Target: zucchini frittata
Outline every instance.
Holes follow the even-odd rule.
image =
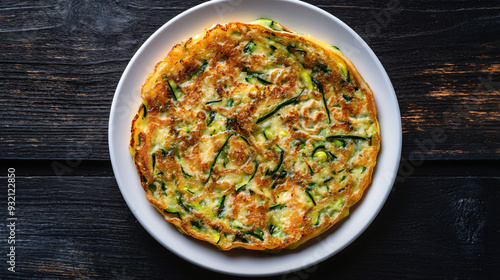
[[[174,46],[165,59],[158,63],[143,85],[141,94],[143,101],[132,123],[130,150],[148,200],[172,223],[183,233],[211,243],[224,250],[240,247],[249,249],[274,251],[285,248],[292,248],[325,231],[348,214],[349,208],[358,201],[370,183],[380,145],[380,136],[373,93],[350,61],[336,48],[307,35],[291,31],[272,20],[260,19],[249,24],[238,22],[212,26],[203,33]]]

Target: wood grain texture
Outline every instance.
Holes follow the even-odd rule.
[[[0,154],[2,159],[109,160],[106,134],[110,107],[116,85],[128,61],[139,47],[156,29],[181,12],[204,1],[91,1],[47,0],[32,2],[7,0],[0,5],[0,124]],[[344,21],[366,40],[384,65],[393,83],[400,103],[405,144],[403,154],[404,158],[421,156],[427,159],[443,160],[454,159],[500,159],[498,131],[500,124],[500,94],[499,90],[500,66],[499,48],[500,42],[499,8],[497,1],[429,1],[407,2],[394,0],[382,1],[334,1],[317,0],[308,2],[324,9]],[[444,132],[443,141],[432,141],[432,133]]]
[[[410,177],[403,183],[397,183],[383,209],[369,228],[352,244],[338,254],[315,266],[299,272],[263,279],[468,279],[492,279],[487,276],[498,275],[500,258],[500,242],[498,218],[500,213],[497,203],[500,198],[500,177],[448,177],[434,178]],[[150,236],[135,219],[123,200],[113,177],[65,177],[62,182],[56,177],[38,177],[18,177],[16,182],[18,198],[16,248],[16,273],[6,275],[11,279],[191,279],[202,277],[206,279],[240,279],[209,271],[187,262],[165,249]],[[0,252],[7,252],[7,242],[0,242]],[[3,225],[0,230],[0,236],[6,235],[6,229]],[[0,201],[6,201],[3,191],[0,195]],[[1,265],[2,275],[6,269],[5,263]]]

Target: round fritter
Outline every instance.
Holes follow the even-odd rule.
[[[305,35],[290,31],[274,21],[262,19],[249,24],[235,23],[213,26],[200,35],[174,46],[166,58],[157,64],[154,72],[148,76],[141,93],[143,101],[133,122],[130,149],[148,199],[164,216],[166,220],[176,225],[181,232],[211,243],[224,250],[240,247],[257,250],[275,250],[294,247],[323,232],[348,214],[349,208],[360,199],[370,182],[380,144],[380,137],[373,94],[350,61],[336,48]]]

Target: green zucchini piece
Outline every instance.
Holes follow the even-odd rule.
[[[266,140],[270,140],[274,138],[275,136],[275,135],[271,127],[266,127],[268,128],[264,129],[263,134]]]
[[[251,146],[248,139],[247,138],[243,136],[240,136],[236,139],[241,139],[245,142],[250,146]]]
[[[344,76],[345,81],[349,83],[350,81],[351,83],[350,73],[348,69],[343,67],[341,68],[342,70],[342,72]]]
[[[251,41],[243,48],[243,52],[246,53],[250,53],[255,49],[256,45],[253,41]]]
[[[153,151],[152,156],[152,169],[156,168],[155,167],[156,161],[156,155]]]
[[[247,71],[247,76],[245,79],[246,81],[250,83],[252,78],[256,78],[258,82],[259,82],[264,85],[270,85],[273,83],[265,79],[265,75],[261,73]]]
[[[348,102],[352,101],[353,97],[352,97],[348,95],[345,95],[344,93],[343,98]]]
[[[143,112],[143,118],[146,118],[147,114],[147,108],[145,104],[142,104]]]
[[[220,100],[214,100],[206,102],[205,104],[208,105],[222,102],[222,99],[218,99]]]
[[[286,177],[287,173],[286,171],[282,171],[279,175],[275,180],[271,186],[271,189],[274,189],[278,184],[278,180],[282,179]]]
[[[339,140],[343,142],[344,143],[343,147],[347,146],[346,145],[345,140],[359,140],[370,141],[370,146],[371,144],[371,137],[365,137],[353,135],[331,135],[333,136],[328,136],[327,135],[326,140],[330,142],[334,142],[335,140]]]
[[[256,20],[259,21],[263,23],[267,26],[276,31],[284,31],[286,32],[278,23],[273,20],[272,20],[265,18],[260,18]]]
[[[215,233],[213,234],[215,238],[216,242],[216,244],[220,244],[219,243],[221,239],[221,234],[217,232],[213,232]]]
[[[177,209],[169,207],[170,208],[163,209],[163,212],[169,214],[176,215],[182,220],[181,214]]]
[[[264,232],[260,229],[256,228],[258,229],[255,229],[252,235],[255,237],[256,237],[262,241],[264,241]]]
[[[228,138],[226,140],[223,145],[219,150],[210,168],[208,177],[206,181],[204,182],[205,184],[208,183],[211,177],[213,170],[214,166],[215,166],[220,155],[223,150],[228,143],[230,138],[235,134],[233,133],[234,134],[230,134]]]
[[[264,234],[261,229],[257,229],[253,232],[249,231],[250,232],[246,232],[246,234],[250,235],[262,241],[264,241]],[[257,232],[258,231],[260,232]]]
[[[272,46],[271,49],[276,50],[280,47],[284,48],[285,49],[286,49],[285,45],[280,42],[275,40],[274,38],[266,37],[266,39],[270,42],[270,46]],[[292,56],[292,54],[289,54],[289,56]],[[272,48],[273,46],[274,48],[274,49]]]
[[[270,85],[273,83],[271,82],[270,82],[258,76],[256,78],[261,84],[266,85]]]
[[[310,172],[310,176],[313,176],[314,173],[312,169],[308,163],[307,165]]]
[[[226,122],[226,130],[228,130],[228,131],[232,129],[232,127],[236,121],[233,119],[227,119]]]
[[[310,75],[305,68],[303,68],[300,74],[300,77],[302,81],[306,87],[308,89],[312,90],[313,88],[313,83],[312,79]]]
[[[259,163],[257,162],[253,162],[255,163],[255,167],[253,172],[252,175],[247,179],[249,180],[245,180],[237,186],[236,185],[235,191],[237,191],[242,188],[246,186],[254,177],[258,169]]]
[[[178,203],[179,207],[180,205],[182,209],[188,213],[190,213],[190,209],[185,205],[183,203],[181,199],[179,199]]]
[[[345,148],[347,146],[347,142],[346,144],[345,140],[337,139],[333,139],[333,141],[331,141],[336,147],[340,147]]]
[[[165,196],[167,196],[167,190],[165,186],[165,183],[161,183],[161,185],[160,186],[162,191]]]
[[[296,48],[297,47],[291,46],[290,45],[286,47],[287,51],[293,55],[293,52],[298,52],[302,54],[302,56],[305,52],[306,54],[305,50]]]
[[[174,80],[170,79],[168,81],[169,86],[173,93],[174,100],[177,101],[183,94],[182,90],[180,88],[175,82]]]
[[[190,178],[194,176],[187,174],[182,166],[181,165],[181,170],[185,178]]]
[[[335,178],[333,177],[331,177],[323,181],[323,183],[327,183],[331,181],[331,180]]]
[[[275,229],[275,226],[273,224],[269,224],[268,229],[270,234],[272,235]]]
[[[203,229],[203,225],[201,224],[197,221],[195,221],[191,220],[190,222],[192,226],[198,229],[198,230],[202,230]]]
[[[281,209],[286,206],[283,204],[276,204],[272,206],[268,209],[270,210]]]
[[[217,207],[218,208],[217,217],[220,218],[222,217],[222,214],[225,208],[224,201],[225,203],[226,195],[223,195],[221,198]]]
[[[234,239],[234,242],[248,243],[248,240],[242,236],[236,235]]]
[[[319,212],[314,212],[311,216],[311,221],[313,226],[317,226],[319,224],[320,216]]]
[[[156,184],[152,183],[148,185],[148,189],[151,194],[155,197],[156,197],[157,188]]]
[[[276,166],[273,170],[266,174],[267,176],[271,176],[277,172],[280,168],[283,162],[284,156],[284,150],[282,149],[277,145],[276,145],[280,151],[279,160]]]
[[[298,100],[304,91],[303,89],[300,94],[297,95],[297,96],[287,100],[279,104],[273,109],[268,113],[261,117],[257,120],[257,124],[264,121],[265,120],[273,115],[281,109],[283,107],[292,104]]]
[[[316,205],[316,203],[312,195],[308,189],[306,189],[305,192],[307,195],[311,200],[314,205],[315,207]]]
[[[332,161],[336,159],[337,157],[334,155],[328,150],[326,148],[324,145],[319,145],[321,146],[316,147],[311,154],[311,158],[313,159],[318,158],[318,160],[325,162],[328,160],[328,161]]]
[[[328,108],[326,99],[323,88],[319,81],[312,79],[312,80],[322,95],[322,98],[325,109],[328,119],[328,124],[331,124],[331,120],[329,108]]]
[[[207,126],[210,126],[213,122],[215,120],[215,116],[216,112],[212,111],[211,111],[208,118],[207,122]]]
[[[190,78],[194,78],[192,77],[197,76],[203,72],[208,64],[208,60],[205,60],[201,65],[195,72],[190,75]]]
[[[316,65],[317,68],[326,74],[330,73],[331,72],[327,65],[326,65],[322,63],[318,62]]]

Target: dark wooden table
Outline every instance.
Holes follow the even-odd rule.
[[[109,158],[107,138],[109,112],[115,88],[126,65],[135,52],[153,32],[171,18],[204,1],[93,1],[46,0],[34,1],[1,0],[0,9],[0,173],[3,187],[0,193],[0,279],[233,279],[238,277],[219,274],[193,265],[165,249],[150,236],[136,220],[122,198],[113,174]],[[309,2],[340,18],[365,39],[377,55],[391,78],[400,104],[403,128],[403,153],[399,176],[383,209],[368,229],[353,243],[338,254],[309,269],[268,279],[500,279],[500,3],[496,1],[345,1],[314,0]],[[15,216],[8,214],[8,168],[15,168]],[[9,217],[15,217],[15,273],[8,271],[10,223]]]

